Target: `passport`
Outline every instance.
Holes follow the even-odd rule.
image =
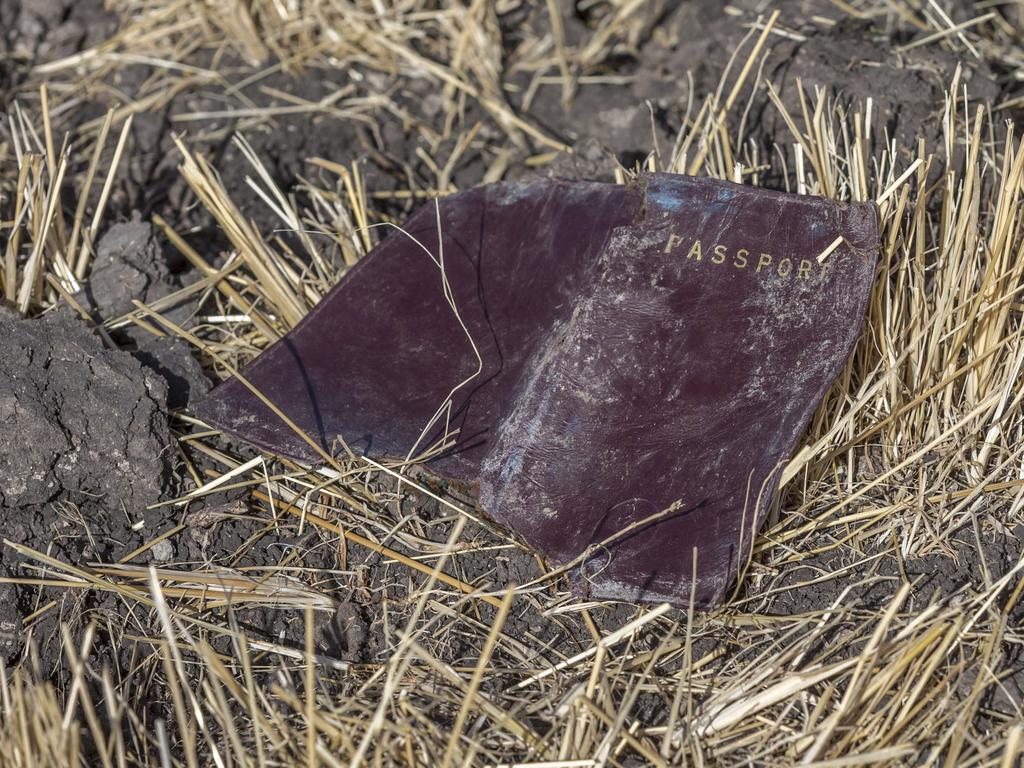
[[[413,458],[434,447],[425,465],[433,474],[475,491],[483,511],[514,530],[553,565],[570,565],[575,589],[591,598],[658,602],[709,607],[723,601],[741,569],[776,494],[779,478],[807,423],[847,361],[859,337],[880,250],[878,213],[873,203],[845,203],[681,175],[649,173],[626,185],[548,179],[484,185],[428,203],[354,266],[298,325],[241,373],[326,451],[339,455],[342,439],[351,450],[379,460]],[[197,408],[200,418],[263,449],[313,464],[320,457],[240,382],[232,378],[219,385]]]

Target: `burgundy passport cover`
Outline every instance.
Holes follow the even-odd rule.
[[[241,373],[326,450],[338,453],[337,436],[368,456],[402,458],[435,442],[447,431],[444,418],[420,436],[455,386],[473,377],[453,394],[447,430],[457,430],[455,446],[428,464],[433,473],[477,489],[482,509],[511,527],[556,565],[579,559],[574,583],[592,597],[688,604],[697,548],[696,604],[713,605],[725,596],[768,509],[781,471],[811,415],[852,351],[865,313],[879,247],[877,212],[873,204],[846,204],[685,176],[652,173],[630,186],[556,180],[486,185],[439,200],[442,252],[434,202],[424,207],[355,266],[299,325]],[[269,451],[316,462],[310,447],[236,380],[228,380],[199,405],[200,417]],[[817,258],[840,234],[844,242],[820,265]],[[445,298],[445,277],[455,307]]]

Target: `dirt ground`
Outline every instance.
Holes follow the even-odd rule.
[[[467,3],[497,49],[464,38],[476,85],[457,89],[433,70],[436,55],[408,17],[386,67],[360,48],[371,38],[311,38],[326,51],[290,64],[284,42],[308,34],[303,28],[261,37],[258,13],[236,29],[204,3],[203,35],[181,22],[193,4],[46,0],[26,4],[0,0],[0,93],[4,106],[0,245],[10,249],[24,136],[45,144],[39,86],[45,83],[58,148],[65,138],[73,158],[58,205],[70,223],[82,196],[90,218],[102,199],[102,183],[80,186],[107,109],[120,108],[100,164],[106,168],[127,113],[133,114],[78,289],[0,310],[0,591],[0,661],[28,687],[48,685],[78,734],[67,763],[97,765],[123,753],[129,765],[244,764],[250,737],[222,725],[266,712],[266,765],[299,763],[310,667],[317,669],[323,751],[357,762],[442,764],[430,749],[458,722],[480,745],[457,747],[467,765],[598,758],[595,764],[640,765],[658,757],[710,765],[764,765],[867,754],[870,764],[1014,765],[1000,745],[1019,744],[1024,670],[1016,636],[986,643],[974,605],[1008,605],[999,630],[1019,623],[1018,587],[1024,527],[1012,484],[968,507],[975,518],[924,536],[900,504],[1020,478],[1013,427],[1001,422],[1000,475],[973,475],[959,463],[955,432],[908,464],[888,450],[903,439],[911,452],[932,442],[928,414],[916,428],[884,429],[847,453],[817,462],[784,489],[771,525],[729,606],[705,616],[574,598],[561,578],[526,587],[506,610],[435,584],[392,553],[434,567],[457,525],[451,508],[382,474],[356,467],[347,483],[323,489],[311,509],[327,526],[286,510],[273,484],[302,473],[271,456],[219,489],[189,497],[193,490],[259,454],[191,419],[190,403],[268,343],[252,324],[211,319],[237,313],[187,252],[223,271],[242,249],[225,220],[245,221],[321,295],[346,267],[346,246],[336,245],[333,269],[318,272],[303,237],[267,200],[271,185],[301,214],[300,227],[345,238],[347,191],[331,168],[357,169],[372,222],[399,221],[431,194],[544,174],[609,181],[651,163],[663,169],[704,100],[734,78],[769,12],[780,10],[778,26],[722,121],[742,163],[763,187],[796,188],[794,140],[764,81],[795,116],[821,88],[836,115],[870,108],[875,122],[866,151],[902,167],[944,145],[950,82],[986,108],[987,184],[1000,166],[1009,121],[1023,119],[1024,20],[1014,4],[957,2],[870,4],[815,1],[558,2],[558,25],[545,2]],[[464,528],[443,570],[459,582],[494,593],[543,578],[548,568],[521,540],[483,519]],[[884,669],[934,677],[935,700],[901,681],[906,708],[853,716],[853,697],[883,696],[882,658],[900,644],[937,639],[935,667],[914,659]],[[814,488],[858,498],[842,515],[890,508],[899,525],[857,533],[858,520],[791,533],[831,505]],[[237,213],[217,213],[184,173],[182,148],[207,161]],[[621,677],[566,663],[580,653],[591,663],[596,640],[636,620],[627,649],[607,648]],[[220,360],[171,333],[155,335],[132,301],[142,301],[220,352]],[[165,10],[170,53],[120,35]],[[180,698],[191,690],[224,706],[203,725],[182,723]],[[565,669],[538,697],[519,699],[516,686],[538,670]],[[365,734],[396,734],[411,722],[425,734],[379,748],[359,744]],[[504,624],[486,676],[472,681],[498,614]],[[418,481],[463,509],[474,510],[473,498],[422,477]],[[201,574],[240,581],[239,596],[209,593]],[[933,727],[955,735],[936,741],[918,723],[929,706],[944,712]],[[488,741],[482,720],[508,724],[495,712],[508,712],[516,726]],[[733,732],[711,747],[711,722],[723,712]],[[571,93],[559,76],[559,47],[577,76]],[[933,637],[914,634],[937,616],[950,620]],[[459,705],[481,693],[480,710],[459,721]],[[372,17],[378,3],[352,3],[352,18]],[[341,535],[346,530],[387,548],[382,554]],[[30,765],[32,751],[21,741],[11,764]],[[964,162],[968,149],[958,136],[949,166]],[[240,636],[255,655],[254,669],[243,669]],[[843,663],[871,657],[875,677]],[[241,687],[212,682],[216,663]],[[663,734],[681,727],[687,735],[669,748]],[[260,52],[244,34],[250,25],[267,46]],[[925,182],[941,186],[945,178],[937,162]],[[481,73],[494,71],[502,91],[490,91]],[[381,701],[387,725],[367,726]],[[894,734],[875,744],[857,728]],[[158,577],[168,605],[154,598],[150,579]],[[758,700],[748,711],[731,709],[743,695]],[[93,705],[73,704],[80,688],[91,691]],[[835,748],[816,745],[826,723]],[[533,45],[551,59],[541,76]],[[824,405],[850,404],[857,394],[841,394]],[[263,294],[253,307],[277,318]],[[1021,329],[1019,295],[1009,321]],[[930,264],[921,291],[940,277]],[[629,24],[607,25],[625,7]],[[954,216],[935,202],[927,216]],[[691,685],[679,716],[682,679]],[[311,10],[309,25],[330,24]]]

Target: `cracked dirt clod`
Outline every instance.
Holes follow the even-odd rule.
[[[168,388],[167,406],[172,409],[184,408],[191,402],[207,393],[211,385],[199,362],[191,352],[188,344],[180,339],[169,337],[155,337],[145,333],[140,339],[133,354],[145,367],[154,371],[166,381]]]
[[[81,321],[68,313],[58,312],[39,320],[26,320],[0,307],[0,429],[18,439],[0,442],[0,509],[42,504],[62,498],[74,501],[98,497],[111,508],[139,509],[158,499],[169,472],[166,450],[169,441],[167,417],[163,405],[167,400],[166,381],[125,352],[106,350]]]
[[[85,302],[105,319],[116,317],[133,310],[132,299],[138,299],[147,304],[170,293],[178,287],[170,274],[150,223],[136,220],[113,225],[99,240],[96,257],[89,273],[84,296]]]
[[[96,258],[91,267],[85,287],[78,297],[97,319],[109,320],[134,310],[133,300],[138,299],[147,304],[166,296],[180,287],[176,277],[172,275],[161,251],[151,224],[137,218],[131,221],[114,224],[99,241]],[[129,326],[113,333],[116,343],[128,349],[134,348],[132,354],[145,366],[153,370],[166,381],[168,390],[167,406],[173,409],[186,407],[191,400],[206,393],[209,388],[209,381],[185,342],[169,337],[156,337],[139,328]],[[166,316],[177,322],[184,322],[194,307],[191,301],[165,309]]]

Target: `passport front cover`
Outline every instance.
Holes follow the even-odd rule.
[[[435,474],[476,489],[482,510],[514,529],[554,565],[574,562],[574,585],[589,597],[688,604],[692,588],[699,606],[720,603],[737,576],[777,489],[778,477],[815,409],[853,351],[864,318],[879,250],[878,218],[874,204],[846,204],[694,177],[650,173],[629,186],[558,180],[489,184],[427,204],[355,266],[299,325],[241,373],[327,451],[338,453],[338,435],[353,449],[378,459],[404,459],[449,435],[455,444],[426,464]],[[203,419],[264,449],[315,463],[310,447],[235,379],[218,386],[197,410]],[[844,242],[819,264],[818,258],[840,235]]]

